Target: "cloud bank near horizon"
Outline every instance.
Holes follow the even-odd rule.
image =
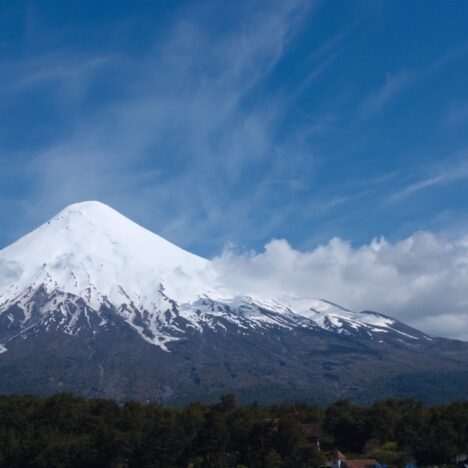
[[[391,244],[383,238],[374,239],[371,243],[357,247],[338,237],[309,251],[297,251],[284,239],[274,239],[267,243],[262,252],[249,251],[239,253],[230,245],[220,256],[213,258],[213,265],[222,280],[233,287],[239,293],[271,297],[277,299],[287,295],[291,296],[323,298],[355,310],[372,310],[392,316],[432,335],[468,340],[468,236],[453,240],[448,240],[429,232],[418,232],[403,240]]]

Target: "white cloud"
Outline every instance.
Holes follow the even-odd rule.
[[[394,317],[434,335],[468,339],[468,238],[456,240],[446,240],[427,232],[418,232],[406,239],[395,243],[390,243],[383,239],[375,239],[369,244],[356,248],[340,238],[333,238],[328,243],[306,252],[296,250],[285,240],[273,240],[266,245],[263,252],[236,253],[231,247],[220,256],[214,259],[214,266],[223,281],[233,286],[240,293],[265,296],[279,299],[284,295],[323,298],[356,310],[374,310]]]

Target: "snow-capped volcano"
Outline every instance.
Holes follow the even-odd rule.
[[[377,391],[379,397],[399,383],[400,374],[453,372],[461,382],[455,389],[462,389],[468,379],[468,352],[464,343],[430,337],[387,316],[373,312],[355,312],[322,299],[284,297],[279,300],[266,297],[250,297],[222,282],[212,262],[187,252],[134,223],[103,203],[86,202],[69,206],[43,225],[0,252],[0,392],[49,393],[65,389],[89,396],[109,396],[119,399],[134,398],[180,402],[195,398],[210,399],[228,391],[235,391],[246,400],[258,399],[277,401],[286,398],[311,398],[324,401],[339,397],[373,398]],[[406,395],[421,387],[419,376],[411,387],[405,379]],[[443,398],[447,398],[445,380],[441,377]]]
[[[0,252],[0,315],[15,304],[23,313],[7,316],[11,322],[21,321],[23,336],[40,325],[50,326],[59,322],[66,333],[78,333],[87,321],[79,320],[92,314],[99,317],[100,326],[108,324],[101,314],[103,306],[110,307],[146,340],[167,350],[166,343],[181,339],[188,329],[203,332],[205,327],[224,328],[229,323],[243,329],[275,326],[292,329],[296,327],[319,328],[348,334],[365,332],[370,336],[391,332],[399,333],[402,338],[420,339],[421,334],[401,330],[394,320],[375,313],[356,313],[322,300],[287,298],[281,303],[265,298],[254,298],[229,294],[229,285],[221,285],[209,261],[188,252],[136,224],[106,205],[94,201],[70,205],[46,223]],[[32,314],[39,291],[42,302],[39,313]],[[76,306],[78,300],[84,304],[86,308]]]

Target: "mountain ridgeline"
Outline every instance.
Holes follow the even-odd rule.
[[[257,400],[268,403],[289,399],[325,403],[341,397],[366,402],[385,396],[416,397],[432,402],[444,402],[464,397],[468,392],[468,343],[429,336],[385,315],[369,311],[355,312],[323,299],[288,297],[279,300],[242,294],[222,282],[210,261],[187,252],[132,222],[111,208],[99,202],[85,202],[69,206],[49,221],[0,252],[0,392],[46,395],[59,391],[70,391],[88,397],[109,397],[120,401],[131,399],[181,404],[194,400],[213,401],[223,394],[233,392],[242,403]]]

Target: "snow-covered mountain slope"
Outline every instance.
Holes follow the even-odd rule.
[[[274,328],[290,329],[301,328],[368,338],[380,342],[389,336],[401,340],[431,340],[427,336],[388,317],[371,312],[353,312],[325,300],[313,299],[286,298],[279,303],[268,298],[255,298],[231,294],[229,285],[221,284],[209,261],[185,251],[136,224],[111,208],[99,202],[85,202],[69,206],[49,221],[0,252],[0,353],[8,351],[8,342],[20,336],[27,339],[28,334],[59,330],[67,334],[94,333],[105,327],[114,326],[116,317],[129,325],[144,339],[168,352],[168,343],[184,339],[189,333],[202,333],[207,329],[222,332],[232,329],[242,333]]]
[[[85,202],[69,206],[49,221],[0,252],[0,292],[2,297],[13,298],[30,287],[45,285],[49,290],[55,288],[86,298],[92,306],[98,306],[104,297],[116,304],[132,301],[139,305],[148,305],[162,284],[174,300],[183,301],[194,300],[199,294],[207,292],[209,280],[204,277],[208,261],[185,251],[134,223],[104,204],[97,202]]]

